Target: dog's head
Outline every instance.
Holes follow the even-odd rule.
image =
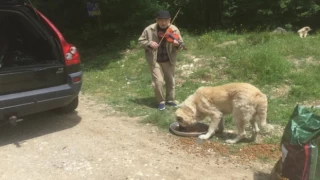
[[[313,30],[308,26],[304,27],[305,28],[305,32],[306,30],[307,32]]]
[[[196,122],[196,120],[194,112],[190,108],[186,107],[181,107],[177,109],[175,113],[175,117],[177,122],[183,127],[191,126],[195,124]]]
[[[312,30],[309,26],[306,26],[304,27],[299,30],[298,29],[298,33],[307,33]]]

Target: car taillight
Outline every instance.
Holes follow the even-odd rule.
[[[80,82],[81,80],[81,78],[79,77],[74,77],[73,80],[74,83]]]
[[[62,41],[62,44],[64,56],[65,61],[66,65],[73,65],[78,64],[80,63],[80,59],[79,54],[76,47],[64,41],[63,43]]]
[[[80,56],[78,52],[76,47],[71,44],[67,43],[65,39],[64,38],[61,33],[50,20],[45,17],[41,12],[36,9],[35,10],[40,16],[51,28],[54,31],[58,38],[63,49],[64,56],[65,62],[65,64],[69,66],[69,65],[73,65],[81,63],[80,62]]]

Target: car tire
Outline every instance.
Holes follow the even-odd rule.
[[[62,113],[70,113],[74,111],[78,106],[79,102],[79,97],[77,96],[76,98],[71,101],[68,105],[58,108],[57,110]]]

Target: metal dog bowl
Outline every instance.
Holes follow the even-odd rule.
[[[202,134],[203,134],[207,133],[209,126],[205,124],[197,122],[194,126],[185,128],[180,127],[178,122],[174,122],[169,126],[169,130],[174,134],[179,136],[190,137],[196,137]]]

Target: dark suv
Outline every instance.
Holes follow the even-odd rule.
[[[41,13],[31,6],[24,4],[24,0],[0,0],[0,125],[8,123],[15,124],[23,116],[40,112],[52,109],[57,109],[63,112],[70,112],[75,110],[78,105],[78,97],[82,84],[82,72],[80,68],[80,57],[76,47],[68,43],[56,27]]]

